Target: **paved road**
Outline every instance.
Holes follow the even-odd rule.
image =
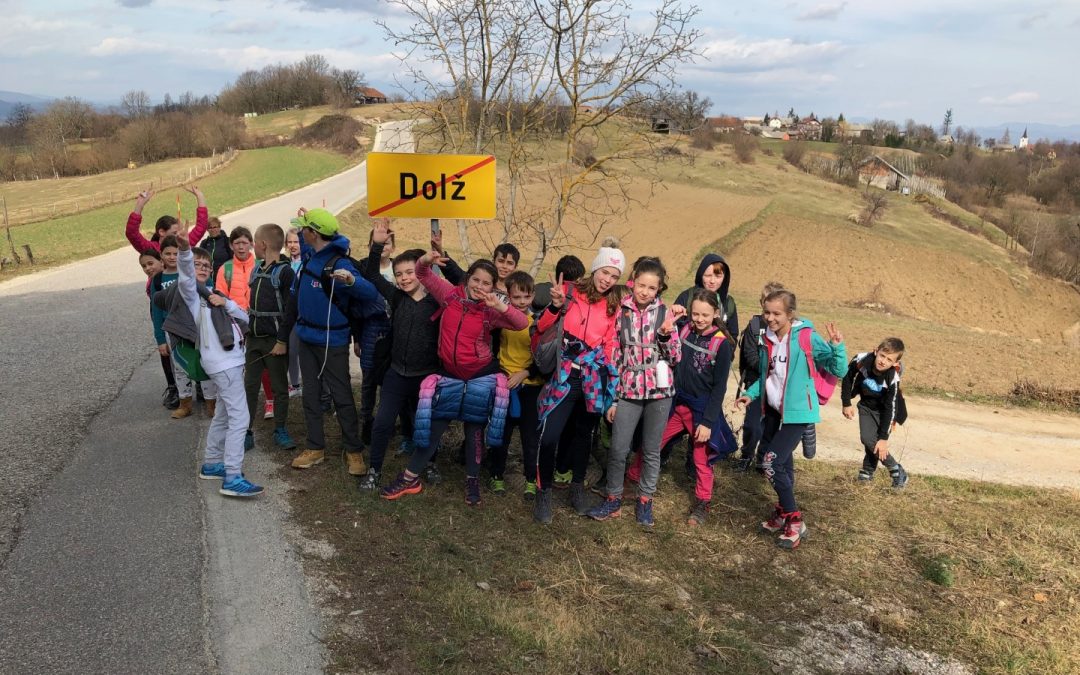
[[[254,503],[223,501],[208,482],[194,479],[206,420],[169,421],[159,401],[163,380],[151,339],[142,276],[129,249],[125,249],[0,284],[0,428],[4,429],[5,450],[0,455],[0,672],[228,672],[319,671],[323,656],[316,638],[319,623],[306,592],[296,553],[284,535],[284,489],[269,479],[270,495]],[[365,195],[364,164],[333,178],[225,217],[228,223],[241,216],[253,223],[286,221],[299,205],[326,205],[336,213]],[[377,137],[377,148],[410,150],[407,123],[390,123]],[[247,467],[254,477],[268,476],[275,462],[256,455]]]

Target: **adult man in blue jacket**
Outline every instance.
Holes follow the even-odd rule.
[[[319,208],[304,211],[291,222],[301,228],[304,260],[293,286],[298,344],[298,358],[304,386],[302,400],[307,430],[306,448],[292,462],[293,468],[306,469],[324,461],[325,441],[320,393],[325,387],[333,400],[341,430],[350,474],[363,475],[366,471],[361,453],[363,449],[349,371],[350,323],[343,310],[350,302],[375,303],[379,295],[372,284],[360,276],[348,257],[350,241],[340,233],[337,219],[328,211]]]

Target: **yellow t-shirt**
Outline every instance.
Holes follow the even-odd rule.
[[[527,310],[525,314],[528,319],[528,326],[522,330],[514,331],[503,328],[500,332],[499,360],[502,371],[508,375],[528,369],[533,363],[531,351],[530,329],[533,323],[533,318]],[[542,377],[534,377],[525,379],[525,384],[534,385],[541,385],[545,382]]]

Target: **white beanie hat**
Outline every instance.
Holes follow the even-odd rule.
[[[597,255],[591,263],[590,274],[604,267],[611,267],[616,268],[621,276],[625,268],[625,257],[622,251],[618,248],[619,244],[619,240],[613,237],[609,237],[604,239]]]

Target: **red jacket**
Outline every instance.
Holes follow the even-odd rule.
[[[614,364],[616,328],[618,314],[608,316],[606,296],[590,306],[575,285],[571,290],[572,283],[564,283],[564,289],[569,299],[569,305],[566,310],[563,326],[564,334],[569,334],[581,340],[592,349],[601,344],[609,364]],[[544,333],[555,324],[558,319],[559,313],[548,310],[543,312],[537,322],[537,333]]]
[[[140,254],[149,249],[160,250],[160,242],[146,239],[139,230],[142,220],[141,214],[134,212],[130,212],[125,231],[126,237],[131,244]],[[196,211],[196,223],[193,229],[189,231],[188,239],[191,246],[197,247],[206,230],[208,223],[208,210],[204,207],[198,207]]]
[[[504,312],[499,312],[482,303],[468,299],[464,286],[455,286],[432,273],[429,265],[419,261],[416,266],[416,274],[419,281],[442,306],[438,346],[438,354],[445,370],[453,377],[464,380],[472,379],[490,366],[494,358],[492,350],[492,330],[499,328],[521,330],[528,327],[528,319],[523,313],[511,306]]]

